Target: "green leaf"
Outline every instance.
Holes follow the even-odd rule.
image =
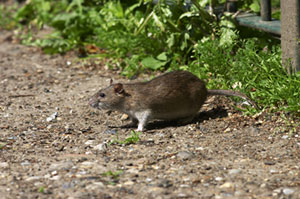
[[[167,61],[161,61],[156,59],[151,56],[152,57],[147,57],[142,60],[141,63],[147,68],[149,68],[153,70],[157,70],[159,69],[167,63]]]
[[[168,58],[167,57],[166,52],[162,52],[164,53],[159,54],[157,57],[158,60],[163,61],[167,61]]]
[[[257,0],[255,1],[250,5],[250,9],[254,12],[258,13],[260,10],[260,2]]]
[[[227,28],[223,28],[222,31],[220,39],[220,44],[218,45],[222,46],[227,45],[231,45],[238,37],[238,36],[235,31],[232,30]]]

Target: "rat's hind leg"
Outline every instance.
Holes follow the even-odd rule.
[[[147,110],[143,111],[135,113],[135,115],[138,121],[138,126],[137,131],[144,131],[144,129],[146,125],[149,120],[151,115],[151,111],[150,110]]]

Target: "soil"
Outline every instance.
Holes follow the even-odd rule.
[[[67,198],[71,199],[100,198],[137,198],[208,198],[218,199],[229,198],[300,198],[300,147],[299,128],[296,123],[287,124],[280,113],[264,113],[254,116],[246,116],[235,108],[237,103],[226,97],[210,97],[201,110],[197,119],[189,125],[177,126],[171,122],[153,122],[148,126],[148,130],[139,135],[139,141],[128,144],[117,142],[132,136],[131,128],[118,128],[129,122],[126,115],[115,112],[107,112],[93,109],[88,106],[88,100],[98,89],[108,86],[110,78],[123,82],[129,81],[122,77],[117,70],[109,70],[106,60],[80,60],[72,54],[63,55],[44,55],[39,48],[23,46],[13,41],[10,32],[1,31],[0,36],[0,194],[0,198]],[[149,79],[151,75],[142,75],[139,79]]]

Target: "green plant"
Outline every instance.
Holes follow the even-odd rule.
[[[200,77],[208,80],[208,87],[231,89],[236,85],[240,85],[239,90],[249,94],[253,99],[265,107],[268,107],[274,110],[282,110],[299,114],[300,108],[299,95],[300,97],[300,90],[299,86],[300,80],[300,74],[288,75],[286,71],[281,64],[281,52],[279,47],[274,47],[268,51],[264,51],[257,46],[257,39],[250,39],[239,42],[235,42],[235,45],[224,46],[220,46],[220,42],[208,39],[201,42],[197,46],[195,50],[195,56],[196,60],[190,65],[189,69]]]
[[[100,174],[105,177],[110,177],[114,179],[118,179],[123,172],[123,170],[118,170],[120,171],[114,171],[116,172],[111,171],[107,171],[107,172]]]
[[[13,14],[16,9],[16,5],[9,6],[5,6],[0,4],[0,27],[4,29],[10,30],[15,28],[17,25],[17,23],[13,16],[15,15]]]
[[[6,143],[0,143],[0,149],[3,149],[5,147]]]
[[[40,193],[44,193],[45,192],[45,188],[46,187],[43,186],[39,187],[38,193],[39,192]]]
[[[110,144],[116,144],[127,145],[134,144],[138,142],[140,140],[139,135],[141,135],[141,132],[135,132],[133,129],[131,132],[131,136],[126,138],[125,140],[119,140],[119,138],[117,134],[117,138],[111,141]]]

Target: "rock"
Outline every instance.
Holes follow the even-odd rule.
[[[235,175],[240,173],[242,171],[239,169],[233,169],[229,170],[228,174],[231,175]]]
[[[30,162],[26,161],[24,162],[22,162],[21,165],[24,166],[29,166],[30,164]]]
[[[283,134],[282,139],[288,139],[290,137],[288,135],[284,135]]]
[[[117,130],[115,129],[108,129],[103,132],[106,134],[113,134],[111,135],[117,134]]]
[[[47,120],[45,121],[50,122],[56,119],[58,115],[58,112],[54,112],[54,113],[45,119]]]
[[[134,185],[135,183],[132,181],[127,181],[123,183],[123,185],[130,186],[130,185]]]
[[[48,179],[53,180],[59,180],[60,178],[61,177],[57,175],[55,176],[54,176]]]
[[[42,177],[40,176],[32,176],[27,178],[26,177],[25,181],[34,181],[42,179]]]
[[[250,127],[246,129],[244,130],[249,132],[247,132],[247,133],[252,136],[256,136],[259,135],[260,131],[258,128],[254,127]]]
[[[267,165],[274,165],[277,164],[273,161],[265,161],[264,164]]]
[[[9,164],[6,162],[0,162],[0,168],[5,168],[9,167]]]
[[[97,150],[101,152],[106,152],[108,148],[107,143],[105,142],[100,144],[99,144],[93,147],[93,149]]]
[[[95,141],[96,140],[89,140],[84,143],[86,145],[93,145]]]
[[[123,121],[129,119],[129,116],[127,114],[123,114],[120,119]]]
[[[219,188],[225,190],[233,190],[235,186],[234,185],[234,184],[230,182],[226,182],[219,187]]]
[[[177,158],[181,160],[188,160],[193,158],[196,156],[194,154],[188,151],[181,151],[177,153]]]
[[[216,177],[215,180],[218,181],[222,181],[224,179],[221,177]]]
[[[63,162],[55,163],[51,164],[49,168],[49,171],[62,170],[68,170],[72,168],[73,167],[73,163],[70,161],[66,161],[68,162]]]
[[[167,188],[172,186],[173,185],[171,181],[169,180],[164,179],[159,182],[161,183],[158,183],[158,187],[160,187]]]
[[[288,188],[284,188],[282,191],[284,195],[292,195],[295,191],[292,189]]]

